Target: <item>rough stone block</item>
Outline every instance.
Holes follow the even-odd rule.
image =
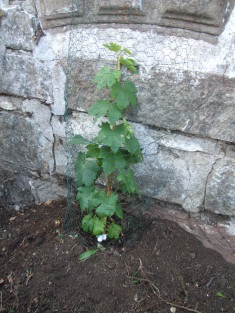
[[[192,72],[184,72],[183,77],[180,81],[176,80],[177,74],[153,71],[149,79],[147,78],[139,84],[138,105],[128,115],[130,119],[136,121],[163,128],[180,131],[196,135],[233,142],[235,141],[234,125],[235,115],[235,88],[234,90],[235,79],[230,79],[220,76],[208,74],[198,78],[194,84],[195,79]]]
[[[37,3],[39,14],[40,19],[44,28],[50,28],[59,26],[68,25],[71,23],[72,19],[75,20],[72,22],[79,21],[79,17],[83,15],[83,2],[78,0],[75,4],[75,2],[71,0],[61,0],[57,1],[51,0],[38,0]]]
[[[142,14],[142,6],[141,1],[119,0],[120,1],[113,0],[109,1],[105,0],[102,0],[98,1],[99,10],[99,14],[102,15],[138,15]]]
[[[28,13],[36,16],[37,14],[35,3],[35,1],[33,0],[23,0],[25,1],[19,0],[11,0],[11,5],[15,5],[20,6],[21,10],[24,11],[28,12]]]
[[[158,199],[179,204],[186,210],[192,212],[197,212],[203,208],[206,182],[215,160],[223,157],[222,147],[214,141],[184,136],[162,131],[152,130],[145,126],[139,124],[133,123],[134,132],[139,140],[143,149],[144,158],[144,162],[135,166],[135,175],[142,194]],[[86,113],[73,113],[66,125],[56,117],[53,118],[52,123],[53,128],[56,138],[55,154],[56,158],[57,170],[60,174],[65,174],[65,162],[67,162],[67,173],[73,175],[74,163],[79,147],[67,146],[67,159],[65,153],[65,126],[67,135],[80,134],[89,140],[93,139],[98,131],[97,125],[94,126],[91,118]]]
[[[36,28],[35,18],[27,12],[21,10],[19,6],[8,6],[3,8],[3,16],[0,27],[0,35],[3,34],[3,39],[6,47],[12,49],[21,50],[32,51],[35,45],[33,39],[35,34]]]
[[[9,205],[30,205],[34,203],[34,198],[31,192],[31,188],[28,182],[30,178],[27,178],[33,175],[26,169],[11,163],[1,160],[0,169],[0,207],[5,207],[3,206],[9,207]]]
[[[160,18],[158,24],[160,25],[193,30],[194,31],[210,33],[210,34],[217,35],[221,33],[222,29],[228,9],[229,5],[228,6],[229,1],[225,0],[216,0],[212,1],[208,0],[204,1],[195,0],[191,1],[160,0],[162,1],[155,1],[158,2],[158,6]]]
[[[30,169],[17,165],[7,162],[1,160],[0,169],[0,206],[2,207],[12,205],[26,205],[28,206],[34,203],[38,204],[44,202],[48,200],[57,200],[66,197],[67,191],[66,184],[64,180],[57,176],[51,176],[47,174],[43,173],[36,172]]]
[[[23,97],[27,98],[38,98],[44,100],[48,102],[52,102],[52,85],[50,79],[50,75],[51,75],[49,66],[47,62],[36,59],[29,55],[25,54],[21,55],[13,54],[7,54],[2,58],[2,62],[0,64],[0,93],[14,95]]]
[[[235,141],[234,125],[235,115],[235,88],[234,90],[235,79],[214,75],[206,74],[195,76],[195,72],[177,70],[173,71],[160,71],[156,66],[147,72],[149,74],[133,78],[138,88],[138,99],[137,106],[127,113],[128,119],[134,122],[141,122],[149,125],[183,132],[192,134],[231,142]],[[86,61],[86,63],[76,60],[74,64],[75,69],[73,73],[73,89],[68,100],[69,108],[74,110],[87,112],[90,106],[96,99],[100,99],[102,95],[97,92],[93,79],[97,70],[101,65],[94,61]]]
[[[227,157],[217,161],[214,165],[208,179],[206,188],[205,207],[206,209],[215,213],[220,214],[226,215],[235,216],[235,151],[233,151],[233,158]]]
[[[22,113],[17,112],[1,111],[0,116],[0,159],[5,162],[35,171],[40,171],[46,173],[52,172],[54,165],[53,150],[52,152],[54,140],[51,126],[50,125],[50,109],[36,100],[27,100],[22,103]]]

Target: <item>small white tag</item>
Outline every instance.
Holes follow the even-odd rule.
[[[97,241],[100,242],[105,241],[107,238],[107,234],[103,234],[98,236],[97,237]]]

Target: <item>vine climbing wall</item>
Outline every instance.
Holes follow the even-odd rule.
[[[139,65],[139,73],[133,77],[139,91],[137,107],[126,112],[126,117],[131,123],[143,150],[144,162],[133,167],[141,193],[149,197],[178,205],[185,210],[192,213],[207,211],[228,216],[235,216],[235,126],[235,101],[234,97],[235,67],[235,18],[234,1],[208,0],[153,0],[114,1],[110,0],[83,1],[27,0],[0,0],[0,202],[2,206],[13,205],[18,206],[66,196],[65,174],[73,175],[73,154],[67,159],[66,152],[66,139],[74,134],[80,134],[87,139],[93,138],[97,131],[87,113],[89,107],[99,96],[92,81],[96,70],[108,62],[111,67],[115,61],[111,52],[104,49],[103,44],[113,41],[122,44],[133,52],[133,56]]]

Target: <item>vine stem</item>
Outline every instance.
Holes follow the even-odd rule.
[[[112,174],[110,174],[109,176],[108,174],[106,189],[106,196],[109,197],[111,192],[111,186]],[[120,70],[120,59],[118,55],[117,60],[117,70]],[[107,217],[103,218],[105,219],[105,229],[104,233],[106,233],[107,223]],[[115,129],[115,125],[114,124],[112,128],[113,130]],[[118,82],[120,82],[120,78],[119,77]]]

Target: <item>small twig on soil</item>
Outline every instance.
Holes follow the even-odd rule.
[[[148,279],[143,279],[135,277],[135,280],[142,281],[140,282],[145,282],[149,283],[150,286],[153,292],[159,299],[167,304],[168,304],[174,307],[180,308],[186,310],[190,312],[198,313],[202,313],[200,311],[183,306],[179,305],[175,303],[173,303],[165,299],[164,299],[160,296],[160,292],[158,288]],[[128,277],[132,279],[134,278],[130,276],[129,276]],[[157,294],[155,291],[155,289],[158,292]]]
[[[31,269],[30,270],[27,274],[26,282],[25,283],[27,287],[28,284],[30,279],[33,275]]]
[[[71,251],[79,244],[77,243],[69,250]]]
[[[179,305],[175,303],[169,301],[161,297],[159,289],[150,281],[146,274],[144,270],[143,264],[141,259],[139,259],[140,263],[140,265],[138,271],[140,271],[142,275],[145,278],[141,278],[135,277],[135,280],[138,280],[143,282],[147,282],[149,285],[152,291],[158,298],[159,299],[163,302],[174,307],[179,308],[185,310],[189,312],[198,313],[202,313],[198,311],[199,310],[189,308],[185,306]],[[132,279],[134,277],[127,276]]]

